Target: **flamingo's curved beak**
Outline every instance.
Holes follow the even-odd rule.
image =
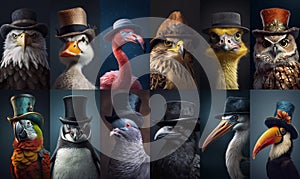
[[[133,32],[123,32],[125,31],[121,32],[121,34],[125,40],[125,41],[134,43],[140,46],[144,52],[145,54],[146,48],[145,43],[143,38],[139,35]]]

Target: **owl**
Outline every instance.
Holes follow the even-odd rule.
[[[186,37],[188,33],[188,35],[192,36],[192,32],[188,32],[188,29],[182,16],[181,12],[175,11],[170,15],[168,19],[163,22],[159,28],[156,36],[151,42],[150,65],[150,90],[161,89],[196,89],[194,67],[193,67],[195,59],[191,53],[186,50],[191,48],[192,43],[191,39]]]
[[[254,47],[254,59],[256,70],[254,76],[254,80],[253,87],[256,89],[300,89],[300,69],[299,56],[294,36],[290,34],[272,35],[265,35],[261,34],[256,37],[256,43]]]

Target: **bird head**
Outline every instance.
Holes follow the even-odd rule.
[[[42,137],[42,132],[38,125],[33,122],[33,121],[26,119],[21,119],[23,120],[14,121],[13,123],[13,127],[16,140],[17,141],[19,142],[31,140],[31,141]]]
[[[175,143],[175,144],[179,145],[184,141],[186,141],[189,137],[189,136],[193,131],[193,129],[187,128],[183,126],[177,125],[175,126],[165,126],[159,129],[156,133],[154,137],[154,140],[164,139],[164,140]]]
[[[91,45],[88,37],[84,34],[78,34],[80,35],[69,36],[62,39],[64,43],[64,45],[60,51],[59,54],[60,58],[62,63],[67,64],[71,63],[78,62],[84,65],[88,64],[92,59],[94,56],[94,52]]]
[[[254,147],[252,155],[252,158],[255,159],[256,155],[262,150],[268,146],[273,144],[273,148],[272,148],[274,152],[270,152],[270,155],[275,155],[278,157],[283,154],[290,150],[292,144],[291,143],[291,136],[289,132],[284,128],[283,127],[273,126],[263,133],[257,141]]]
[[[120,48],[127,43],[131,42],[140,46],[145,53],[145,44],[144,40],[141,36],[137,34],[131,29],[121,29],[120,31],[115,34],[112,40],[115,43],[112,43],[117,45],[118,46],[114,48]]]
[[[211,48],[215,50],[214,51],[218,59],[228,58],[233,59],[238,59],[247,54],[248,50],[243,41],[242,42],[242,37],[244,33],[243,29],[237,28],[231,28],[227,27],[229,28],[213,28],[209,29],[210,42]]]
[[[202,146],[202,152],[204,152],[208,145],[217,139],[224,135],[232,129],[232,130],[239,131],[247,130],[249,127],[249,115],[235,114],[231,115],[222,116],[222,119],[218,125],[207,137],[204,142]]]
[[[83,142],[89,140],[91,134],[90,125],[89,123],[85,123],[82,125],[77,125],[67,124],[63,124],[62,130],[63,136],[62,134],[63,139],[64,139],[70,142],[74,143],[78,143]]]
[[[138,143],[142,144],[142,139],[140,131],[138,127],[132,120],[126,118],[123,118],[115,120],[112,123],[113,130],[110,132],[110,136],[115,136],[117,140],[118,141],[127,142],[131,142]]]

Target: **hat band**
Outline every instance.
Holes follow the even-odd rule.
[[[214,23],[212,24],[213,28],[215,26],[225,26],[223,25],[230,26],[240,26],[242,25],[238,23],[228,22],[224,22],[220,23]]]
[[[273,22],[269,23],[271,24],[267,24],[264,26],[264,30],[266,31],[275,32],[280,32],[284,31],[288,28],[287,25],[288,24],[281,23],[276,19],[274,19]]]
[[[75,25],[71,25],[65,26],[61,28],[60,29],[58,34],[56,35],[61,35],[74,32],[81,32],[89,28],[88,27],[88,26],[77,24],[73,24]]]
[[[23,19],[21,20],[16,20],[12,22],[13,25],[22,24],[32,24],[30,25],[35,24],[36,24],[36,21],[29,19]]]

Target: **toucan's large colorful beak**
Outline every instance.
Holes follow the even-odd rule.
[[[28,34],[24,32],[20,34],[17,39],[17,45],[22,46],[23,50],[24,53],[26,49],[26,46],[31,44],[32,42],[32,41]]]
[[[74,57],[81,53],[81,49],[78,46],[78,42],[76,41],[72,41],[74,42],[66,42],[66,48],[62,51],[60,52],[59,56],[62,57]]]
[[[279,128],[275,126],[268,129],[268,130],[263,133],[256,143],[252,154],[252,158],[255,159],[256,155],[263,149],[268,146],[272,144],[278,143],[282,141],[282,137],[283,138]]]
[[[202,146],[202,152],[204,152],[207,146],[214,141],[228,132],[236,123],[233,123],[229,121],[231,120],[227,120],[223,119],[224,120],[221,120],[217,127],[211,132],[205,140]]]

